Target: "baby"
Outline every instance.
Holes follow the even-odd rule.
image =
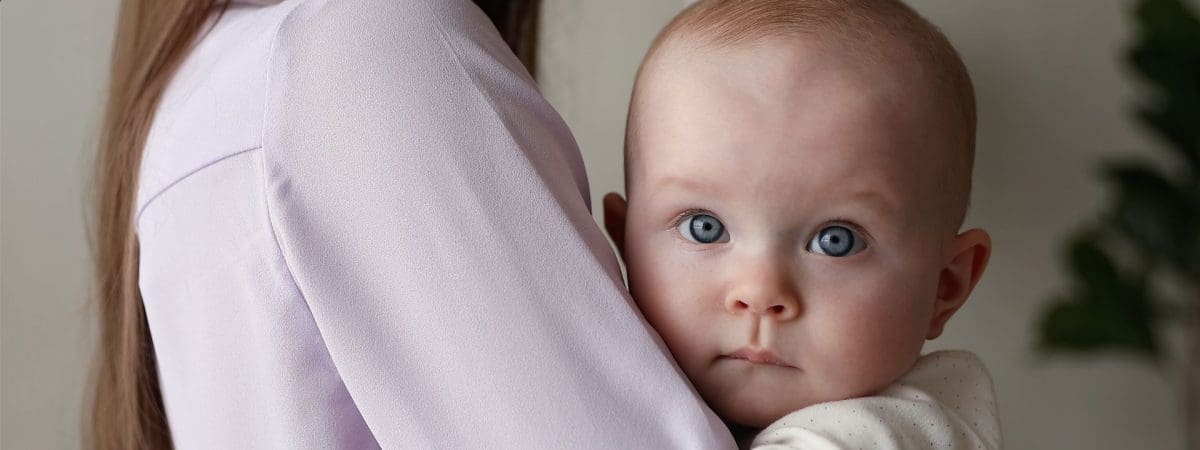
[[[626,141],[626,200],[611,193],[604,200],[605,225],[626,263],[632,296],[700,394],[739,436],[739,446],[819,448],[1000,448],[1000,437],[991,382],[979,359],[965,350],[921,354],[923,343],[939,336],[950,317],[963,305],[985,269],[991,246],[989,235],[981,229],[960,230],[968,204],[974,148],[975,115],[973,91],[965,67],[943,35],[911,9],[896,0],[719,0],[697,2],[679,15],[659,34],[638,73],[628,118]]]

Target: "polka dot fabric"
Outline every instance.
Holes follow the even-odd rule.
[[[938,449],[997,450],[1001,448],[1001,436],[992,382],[982,362],[975,354],[965,351],[938,351],[921,357],[911,370],[886,389],[874,396],[818,404],[790,413],[761,431],[753,440],[751,448],[758,450],[785,449],[830,450],[879,450]]]

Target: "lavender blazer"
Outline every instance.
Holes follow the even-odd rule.
[[[590,215],[585,171],[573,137],[484,15],[467,0],[290,0],[236,4],[197,44],[163,96],[146,145],[137,194],[137,229],[140,242],[140,286],[152,335],[168,420],[178,448],[732,448],[730,434],[695,393],[630,301],[612,251]]]

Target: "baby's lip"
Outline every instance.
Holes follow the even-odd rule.
[[[725,358],[746,360],[753,363],[762,364],[767,364],[792,368],[796,367],[784,361],[774,352],[770,349],[766,348],[750,347],[744,347],[734,352],[721,356]]]

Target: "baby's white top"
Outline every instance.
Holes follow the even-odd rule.
[[[938,351],[921,357],[909,372],[877,395],[819,404],[793,412],[771,424],[754,438],[751,447],[756,450],[804,449],[809,450],[969,449],[996,450],[1001,449],[1001,436],[992,382],[981,360],[972,353],[964,351]]]

